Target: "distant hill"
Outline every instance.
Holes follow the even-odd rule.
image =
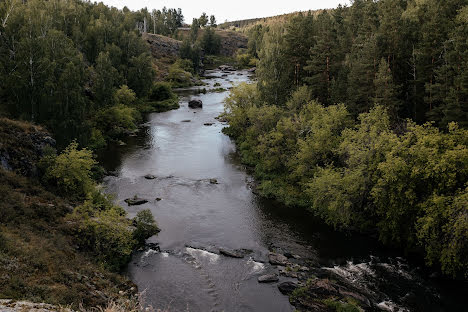
[[[311,10],[307,11],[299,11],[275,16],[259,18],[247,19],[228,22],[223,23],[218,25],[219,28],[224,29],[233,29],[231,30],[240,29],[244,29],[248,28],[257,24],[265,24],[277,22],[281,22],[286,21],[292,17],[301,14],[309,14],[316,15],[320,13],[325,10]]]

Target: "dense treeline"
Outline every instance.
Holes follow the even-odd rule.
[[[101,3],[93,3],[77,0],[33,0],[29,1],[8,0],[0,2],[0,110],[3,115],[33,121],[47,126],[57,137],[62,146],[66,146],[71,139],[76,138],[83,144],[93,147],[102,147],[109,136],[131,131],[138,117],[138,105],[150,95],[153,87],[154,71],[149,50],[140,34],[142,18],[142,13],[108,7]],[[177,13],[180,19],[182,13]]]
[[[394,117],[411,118],[417,122],[434,121],[441,126],[445,126],[451,121],[456,121],[462,126],[468,126],[468,52],[466,39],[468,32],[468,9],[466,0],[439,1],[435,0],[419,1],[385,0],[378,1],[356,0],[351,7],[340,7],[315,15],[311,13],[292,17],[288,23],[269,26],[256,25],[250,32],[250,41],[251,54],[260,56],[258,77],[266,100],[282,106],[293,89],[304,84],[310,86],[312,97],[325,105],[344,102],[354,116],[369,110],[376,100],[385,105]]]
[[[445,274],[468,277],[468,131],[464,129],[468,124],[468,57],[466,48],[468,35],[468,2],[459,0],[445,1],[356,0],[351,7],[341,7],[316,15],[298,15],[285,24],[264,26],[258,25],[250,30],[249,54],[258,58],[258,83],[236,87],[226,102],[226,116],[231,126],[224,131],[235,138],[244,162],[254,167],[263,195],[274,197],[292,206],[304,207],[336,227],[378,232],[382,242],[424,252],[428,265],[439,266]]]

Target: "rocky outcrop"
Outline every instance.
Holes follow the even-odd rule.
[[[143,37],[147,42],[149,44],[152,56],[157,59],[166,57],[171,58],[175,58],[179,55],[179,51],[182,44],[182,42],[165,36],[154,34],[144,34]]]
[[[5,312],[23,312],[27,311],[40,312],[73,312],[73,310],[67,308],[59,307],[53,305],[42,303],[34,303],[26,301],[19,301],[0,299],[0,311]]]
[[[240,250],[233,250],[221,248],[219,249],[219,253],[225,256],[235,258],[243,258],[244,256],[244,252]]]
[[[284,282],[279,284],[278,287],[279,291],[283,294],[285,295],[289,295],[293,293],[293,291],[299,287],[295,282],[287,281],[289,282]]]
[[[18,173],[25,176],[37,176],[37,171],[36,164],[43,155],[46,147],[55,147],[56,141],[42,128],[28,123],[1,118],[0,121],[0,166],[4,169]]]
[[[275,265],[286,266],[288,263],[288,258],[281,254],[271,252],[269,255],[269,260],[270,264]]]

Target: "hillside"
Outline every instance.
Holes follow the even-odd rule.
[[[134,285],[123,276],[110,272],[97,263],[92,255],[80,249],[70,231],[70,223],[65,217],[74,210],[75,203],[67,198],[57,196],[39,182],[37,175],[37,162],[46,149],[54,146],[55,142],[46,131],[39,127],[27,123],[1,119],[0,124],[0,243],[0,298],[35,301],[77,307],[81,304],[85,307],[106,306],[109,300],[116,300],[124,294],[131,295],[135,290]]]

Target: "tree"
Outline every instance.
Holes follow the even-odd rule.
[[[216,19],[214,15],[211,15],[210,18],[210,25],[211,27],[215,27],[216,29],[217,25]]]
[[[219,53],[221,45],[221,40],[220,36],[216,34],[214,30],[210,28],[208,28],[204,30],[203,35],[201,39],[201,45],[207,55],[208,54],[214,55]]]
[[[379,68],[374,80],[375,93],[374,98],[374,103],[383,107],[385,107],[392,121],[396,121],[401,103],[397,97],[397,89],[394,84],[392,74],[389,65],[386,60],[382,58],[379,64]]]
[[[190,36],[190,37],[193,44],[198,38],[198,34],[200,27],[200,25],[199,20],[194,18],[191,25]]]
[[[271,105],[283,105],[286,101],[287,96],[294,85],[294,67],[287,61],[286,48],[284,40],[284,28],[278,25],[270,28],[269,31],[264,34],[262,48],[259,55],[260,59],[257,70],[258,82],[259,80],[258,86],[262,99],[267,103]]]
[[[199,22],[200,27],[201,26],[202,27],[206,27],[209,21],[208,16],[204,11],[198,20]]]

